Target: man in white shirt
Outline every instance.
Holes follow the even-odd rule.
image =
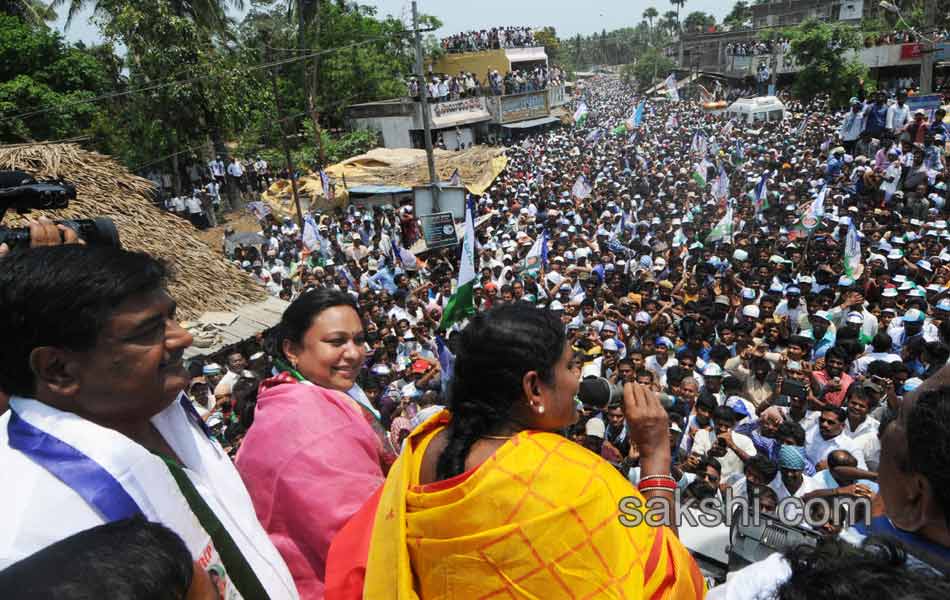
[[[167,205],[170,211],[180,217],[187,218],[187,210],[184,198],[176,196],[169,199]]]
[[[892,340],[888,333],[880,330],[871,341],[870,346],[863,355],[854,360],[852,364],[851,371],[852,377],[864,376],[867,371],[867,367],[873,362],[880,361],[889,362],[897,362],[901,361],[901,357],[891,352]]]
[[[779,451],[779,474],[769,485],[776,493],[780,502],[784,499],[791,497],[800,498],[817,488],[815,482],[809,477],[804,475],[806,460],[801,448],[793,446],[783,445]],[[800,515],[792,514],[791,509],[783,516],[793,519]]]
[[[200,200],[194,193],[185,199],[185,205],[189,219],[196,228],[203,229],[207,228],[207,223],[204,218],[202,205]]]
[[[754,445],[751,439],[745,435],[733,432],[736,420],[735,412],[729,406],[718,406],[713,412],[714,427],[710,430],[701,430],[696,432],[692,449],[693,453],[709,456],[718,460],[722,468],[721,473],[723,480],[731,480],[734,476],[742,474],[745,461],[757,453]]]
[[[677,365],[678,361],[670,356],[669,349],[672,345],[668,338],[659,338],[656,343],[656,354],[647,357],[645,361],[645,368],[653,372],[661,387],[666,387],[666,373],[669,367]]]
[[[212,177],[220,183],[223,182],[225,175],[225,166],[220,156],[208,162],[208,167]]]
[[[259,188],[262,190],[266,189],[269,182],[269,178],[268,165],[267,161],[258,156],[254,164],[254,169],[257,175]]]
[[[843,434],[849,438],[860,450],[869,469],[876,470],[878,466],[880,453],[879,430],[880,422],[868,414],[872,404],[867,393],[875,389],[880,393],[880,388],[870,381],[866,381],[861,384],[856,383],[850,393],[847,403],[847,417]]]
[[[833,450],[842,449],[849,451],[859,461],[859,468],[866,469],[864,453],[853,440],[844,433],[847,418],[844,409],[831,407],[821,411],[817,427],[813,427],[806,432],[805,450],[809,460],[815,465],[817,470],[824,468],[823,464],[828,454]]]
[[[212,201],[212,204],[217,208],[220,204],[220,184],[215,180],[211,180],[205,185],[205,189]]]
[[[77,532],[108,522],[138,516],[163,524],[178,534],[201,567],[216,572],[225,597],[298,598],[292,577],[257,518],[247,491],[233,465],[182,391],[190,379],[182,355],[193,339],[177,322],[175,301],[165,291],[166,267],[149,256],[105,245],[36,247],[4,258],[0,276],[0,328],[10,337],[0,350],[0,388],[12,396],[9,410],[0,417],[0,470],[15,493],[2,496],[4,514],[13,515],[0,530],[0,569]]]
[[[245,191],[244,182],[244,168],[237,157],[233,157],[227,168],[229,193],[231,194],[231,200],[232,208],[238,208],[239,197],[242,197]]]
[[[897,94],[897,98],[896,103],[889,106],[886,115],[886,128],[892,135],[896,137],[910,121],[910,108],[905,104],[906,98],[906,94],[902,92]]]
[[[839,129],[839,135],[846,150],[853,151],[854,146],[859,138],[864,127],[864,121],[861,102],[856,98],[851,98],[850,104],[851,108],[844,118]]]

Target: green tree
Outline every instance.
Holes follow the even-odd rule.
[[[714,16],[700,11],[695,11],[690,13],[689,13],[683,22],[683,30],[689,32],[694,32],[698,33],[705,32],[708,28],[716,25],[716,20]]]
[[[677,31],[679,25],[677,11],[668,11],[663,14],[663,17],[659,24],[662,27],[671,35]]]
[[[17,17],[0,15],[0,141],[11,142],[57,139],[94,134],[97,120],[103,111],[102,106],[87,102],[90,98],[114,89],[119,84],[113,77],[116,73],[96,56],[106,52],[91,52],[83,48],[69,46],[58,33],[41,24],[29,23]]]
[[[728,26],[733,30],[745,28],[746,24],[752,17],[752,12],[748,2],[744,0],[738,0],[735,4],[729,14],[723,20],[723,24]]]
[[[0,14],[18,17],[28,23],[38,25],[46,22],[53,21],[58,17],[52,7],[47,6],[39,0],[0,0]]]
[[[809,98],[822,93],[829,93],[833,106],[844,106],[858,88],[859,80],[867,76],[867,67],[857,60],[852,51],[857,50],[863,43],[860,32],[854,28],[846,25],[825,23],[812,19],[802,23],[797,27],[786,29],[783,33],[790,41],[790,51],[792,58],[802,67],[793,84],[793,90],[799,98]]]
[[[230,24],[230,20],[227,16],[227,7],[231,6],[237,9],[244,9],[244,0],[164,0],[167,4],[167,8],[171,13],[194,21],[198,26],[207,30],[221,32],[225,31]],[[66,28],[70,26],[74,17],[84,9],[91,8],[95,16],[102,18],[111,16],[115,16],[115,12],[119,7],[116,3],[108,0],[53,0],[50,6],[54,9],[67,6],[67,15]]]
[[[625,65],[621,72],[621,77],[631,83],[635,79],[640,89],[644,89],[650,86],[658,78],[662,79],[672,70],[676,67],[676,63],[655,48],[649,47],[638,58],[637,63]]]
[[[560,60],[560,42],[557,36],[555,27],[547,26],[534,31],[535,41],[545,47],[545,51],[550,61],[557,62]]]
[[[642,17],[648,21],[650,29],[652,35],[654,21],[659,15],[659,14],[656,8],[652,6],[643,11]]]
[[[680,10],[685,4],[687,0],[670,0],[670,4],[676,7],[676,18],[677,26],[681,29]]]

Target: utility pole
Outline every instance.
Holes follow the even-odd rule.
[[[433,203],[433,212],[439,212],[439,180],[436,172],[431,132],[430,116],[428,106],[428,91],[427,84],[424,74],[423,55],[421,34],[418,21],[417,2],[413,0],[412,5],[412,12],[416,59],[416,75],[419,79],[420,85],[420,99],[427,160]]]
[[[936,49],[936,45],[929,36],[931,35],[930,30],[935,25],[937,4],[936,0],[929,0],[924,2],[925,18],[925,36],[922,36],[924,41],[921,48],[920,95],[932,94],[933,90],[933,75]]]
[[[277,66],[272,66],[271,71],[272,87],[275,100],[277,116],[280,132],[280,136],[285,156],[286,166],[291,181],[292,193],[297,213],[298,225],[302,233],[304,230],[304,220],[301,208],[297,183],[295,176],[295,168],[293,163],[285,127],[281,96],[279,92],[277,74]],[[271,62],[269,41],[269,36],[265,37],[267,62]]]

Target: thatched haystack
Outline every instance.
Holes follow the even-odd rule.
[[[348,186],[369,185],[389,185],[410,187],[429,184],[429,178],[426,151],[418,149],[399,149],[377,148],[364,154],[353,157],[326,168],[334,187],[334,202],[325,199],[319,174],[313,173],[301,177],[298,181],[298,187],[305,212],[308,203],[312,210],[327,211],[333,208],[345,205],[348,198],[344,183]],[[448,181],[457,170],[462,182],[470,193],[480,195],[489,187],[508,162],[503,148],[483,145],[478,145],[461,151],[448,151],[437,149],[434,153],[437,173],[441,181]],[[278,180],[261,196],[278,216],[296,216],[296,210],[293,204],[291,187],[289,180]]]
[[[107,216],[115,221],[124,248],[143,251],[167,260],[173,265],[174,271],[169,291],[178,302],[181,319],[194,319],[206,311],[226,311],[251,302],[257,302],[266,298],[266,291],[248,275],[207,246],[190,223],[157,208],[150,201],[148,195],[153,186],[150,181],[132,174],[112,158],[85,150],[74,144],[20,144],[0,147],[0,170],[20,169],[38,178],[61,178],[77,186],[77,197],[67,209],[49,212],[33,211],[29,216],[33,219],[43,215],[56,219]],[[8,211],[2,225],[13,227],[24,226],[25,218]]]

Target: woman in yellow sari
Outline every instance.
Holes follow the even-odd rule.
[[[641,493],[603,459],[556,433],[576,422],[575,398],[579,376],[562,323],[550,313],[519,302],[478,314],[462,333],[450,390],[450,410],[437,414],[413,432],[382,487],[342,530],[331,546],[327,569],[326,600],[377,600],[509,598],[702,598],[706,588],[697,567],[670,527],[635,522],[634,507],[648,499],[673,503],[667,414],[651,391],[631,383],[625,389],[625,409],[631,440],[641,452]]]

